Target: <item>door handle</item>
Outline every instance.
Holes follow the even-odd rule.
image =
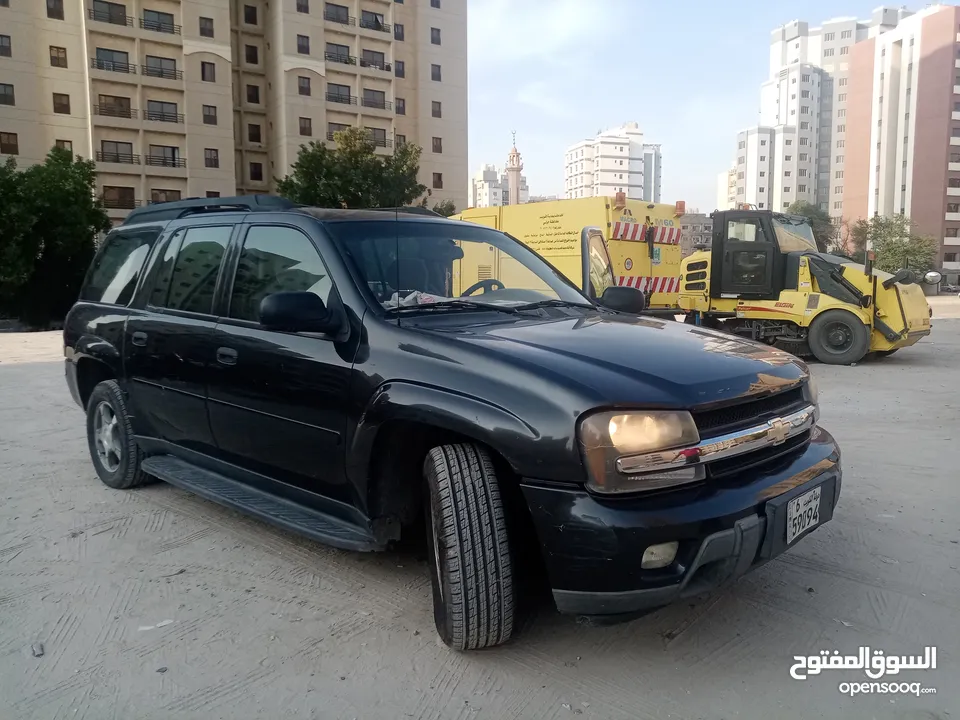
[[[145,347],[147,343],[147,333],[139,331],[132,333],[131,340],[132,344],[138,346]]]
[[[223,347],[217,348],[216,356],[218,362],[224,365],[235,365],[237,361],[238,355],[237,351],[231,348]]]

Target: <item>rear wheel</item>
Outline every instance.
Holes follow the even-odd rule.
[[[116,489],[128,489],[137,487],[150,481],[150,477],[141,470],[141,453],[134,439],[122,391],[116,381],[108,380],[98,384],[92,391],[87,404],[87,424],[88,446],[94,466],[101,481],[109,487]]]
[[[424,475],[427,486],[426,508],[433,594],[434,616],[437,630],[444,643],[457,650],[473,650],[505,643],[512,636],[514,616],[514,593],[511,558],[505,516],[493,463],[484,448],[473,444],[454,444],[432,448],[424,461]]]
[[[807,340],[812,353],[819,361],[827,364],[846,365],[861,361],[869,349],[869,330],[857,316],[844,310],[835,309],[827,311],[816,317],[810,327]]]

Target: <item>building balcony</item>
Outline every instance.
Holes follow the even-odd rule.
[[[127,74],[136,74],[137,70],[137,65],[126,62],[122,62],[103,60],[95,58],[90,58],[90,69]]]
[[[943,264],[943,270],[960,270],[960,262],[946,262],[946,260]]]
[[[350,105],[357,105],[358,101],[356,96],[352,96],[335,93],[326,93],[325,98],[328,102]]]
[[[331,62],[349,65],[357,65],[357,58],[349,55],[337,53],[325,53],[324,58],[326,61]]]
[[[183,71],[176,69],[161,68],[153,66],[141,65],[141,74],[145,77],[157,78],[176,81],[183,79]]]
[[[153,111],[145,111],[143,114],[144,119],[152,122],[175,123],[183,124],[185,120],[184,114],[180,113],[157,112]]]
[[[960,187],[949,187],[949,185],[946,189],[946,194],[949,196],[960,196]]]
[[[948,165],[948,170],[960,172],[960,162],[949,162]]]
[[[107,152],[97,151],[95,155],[97,162],[130,165],[140,165],[141,161],[140,155],[136,154]]]
[[[960,212],[945,212],[945,220],[949,221],[960,222]]]
[[[142,206],[142,200],[131,198],[103,198],[102,200],[104,209],[133,209]]]
[[[162,155],[146,155],[144,158],[144,164],[148,166],[155,167],[182,168],[186,168],[186,161],[182,158],[173,158]]]
[[[130,27],[134,27],[133,16],[109,11],[101,11],[90,9],[88,15],[89,19],[98,22],[121,26]]]
[[[960,94],[960,85],[954,85],[954,94]]]
[[[360,67],[367,68],[387,72],[392,72],[392,64],[386,61],[380,62],[361,58],[359,62]]]
[[[135,109],[110,105],[93,105],[93,114],[98,116],[131,119],[137,119],[139,116],[139,111]]]
[[[953,237],[943,237],[943,245],[948,246],[960,246],[960,237],[955,236]]]
[[[950,145],[953,146],[960,146],[960,137],[956,137],[952,136],[950,138]]]
[[[360,28],[377,31],[377,32],[390,33],[393,27],[390,24],[374,20],[367,20],[361,19],[359,25]]]
[[[160,33],[178,35],[182,35],[182,27],[176,24],[147,20],[140,17],[139,22],[139,28]]]
[[[323,16],[325,21],[326,21],[346,26],[356,26],[356,18],[351,16],[344,15],[329,11],[325,11]]]
[[[369,98],[362,98],[361,103],[363,107],[390,111],[393,107],[392,101],[384,100],[380,100]]]

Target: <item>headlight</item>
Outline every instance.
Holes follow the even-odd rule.
[[[612,494],[652,490],[699,481],[705,476],[701,465],[662,472],[632,473],[622,472],[618,467],[618,460],[646,453],[699,444],[699,435],[692,417],[687,411],[607,411],[588,416],[580,424],[579,439],[589,476],[588,487],[596,492]]]

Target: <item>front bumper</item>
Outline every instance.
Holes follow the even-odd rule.
[[[816,427],[807,446],[739,473],[689,489],[636,498],[600,498],[580,488],[549,486],[525,480],[523,488],[541,544],[556,604],[560,612],[588,616],[627,616],[712,590],[740,576],[786,550],[787,504],[794,498],[820,485],[819,523],[796,538],[791,546],[832,518],[841,490],[840,452],[830,434]],[[672,565],[658,570],[641,570],[640,561],[647,546],[679,540],[678,556]]]

